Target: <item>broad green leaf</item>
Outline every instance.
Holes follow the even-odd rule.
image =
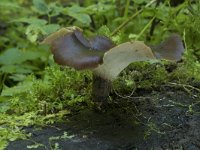
[[[37,41],[38,37],[38,33],[36,33],[28,32],[27,35],[28,40],[33,43],[36,41]]]
[[[13,65],[5,65],[1,67],[0,70],[1,72],[8,73],[15,73],[18,67],[19,66]]]
[[[14,22],[22,22],[30,24],[33,24],[37,26],[45,25],[47,22],[46,20],[36,18],[32,17],[28,18],[22,18],[14,20]]]
[[[20,93],[28,91],[32,86],[33,84],[33,82],[29,81],[31,82],[25,82],[11,88],[4,88],[4,90],[3,90],[1,95],[4,96],[13,96]]]
[[[39,25],[41,26],[39,26],[35,24],[31,24],[27,27],[26,32],[27,37],[31,42],[35,42],[38,38],[38,37],[40,34],[45,35],[51,34],[52,33],[59,29],[61,27],[57,24]]]
[[[28,68],[22,65],[5,65],[1,67],[0,70],[1,71],[5,73],[12,73],[10,74],[15,73],[19,73],[23,74],[32,73],[33,72],[31,68]]]
[[[76,19],[82,23],[88,25],[91,23],[91,19],[89,15],[80,13],[76,14],[78,13],[69,13],[68,15]]]
[[[8,143],[6,139],[0,139],[0,149],[4,150],[4,148],[5,150],[8,145]]]
[[[37,40],[39,35],[41,31],[41,26],[35,25],[36,24],[32,24],[28,26],[25,33],[27,36],[27,37],[29,40],[30,41],[33,43],[34,42]]]
[[[144,9],[141,15],[143,15],[141,16],[145,18],[146,17],[150,17],[154,16],[157,12],[158,11],[154,8],[149,7],[145,8]]]
[[[6,65],[20,63],[24,61],[24,59],[22,55],[18,49],[16,48],[11,48],[13,49],[9,49],[4,52],[0,55],[0,64]]]
[[[9,111],[10,107],[9,103],[3,102],[5,103],[0,103],[0,113],[5,113],[8,109]]]
[[[17,4],[19,3],[14,2],[10,2],[7,0],[1,0],[0,3],[0,9],[1,7],[5,9],[5,8],[8,9],[21,9],[21,7]]]
[[[54,2],[56,3],[50,3],[48,6],[50,10],[49,15],[49,16],[53,17],[51,16],[56,16],[60,14],[60,12],[61,14],[63,10],[63,6],[62,5],[58,5],[58,3]]]
[[[137,4],[141,4],[147,2],[146,0],[135,0],[133,1]]]
[[[32,43],[36,41],[40,32],[40,26],[30,25],[26,28],[26,33],[24,34],[26,34],[28,39],[30,39],[28,40],[32,42]]]
[[[101,26],[98,30],[98,35],[106,35],[108,38],[111,34],[111,32],[109,28],[105,25],[103,26]]]
[[[56,31],[60,28],[60,25],[56,24],[49,24],[47,25],[46,25],[43,27],[42,28],[43,33],[46,33],[43,35],[47,35],[52,33]]]
[[[170,10],[171,12],[170,8],[163,6],[165,5],[161,5],[157,8],[156,9],[155,14],[156,12],[156,18],[157,18],[163,21],[167,21],[170,15]]]
[[[91,5],[85,8],[85,12],[88,14],[93,14],[102,15],[106,13],[114,10],[115,9],[115,5],[109,4],[105,4],[101,2],[98,2],[98,4]]]
[[[25,81],[23,80],[27,77],[26,76],[25,74],[11,74],[13,75],[9,76],[9,79],[13,79],[11,80],[16,81],[18,82],[21,81]]]
[[[63,13],[72,17],[76,19],[82,23],[85,24],[89,25],[91,23],[91,19],[89,15],[84,12],[85,10],[85,9],[77,5],[74,5],[71,7],[63,9]]]
[[[0,96],[0,113],[4,113],[8,110],[10,109],[10,103],[8,101],[8,97],[6,97]],[[1,147],[1,146],[0,145],[0,147]]]
[[[48,14],[49,10],[48,6],[44,0],[33,0],[33,2],[34,8],[32,8],[38,12],[38,13],[43,14]]]
[[[16,48],[13,48],[9,49],[4,52],[0,55],[0,64],[6,65],[19,64],[20,64],[25,61],[29,60],[33,60],[38,58],[41,57],[41,52],[37,51],[23,51],[19,50]]]

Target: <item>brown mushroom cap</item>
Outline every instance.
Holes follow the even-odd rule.
[[[98,36],[89,40],[84,37],[82,33],[82,30],[76,27],[72,27],[68,28],[63,28],[46,38],[42,43],[51,45],[51,50],[54,56],[53,56],[56,63],[60,65],[69,66],[74,68],[78,70],[96,68],[98,65],[103,63],[103,56],[105,52],[114,46],[113,42],[109,39],[105,37]]]
[[[168,38],[162,42],[158,45],[157,46],[153,46],[152,49],[153,52],[156,57],[156,58],[169,60],[174,61],[179,61],[181,58],[184,51],[184,46],[180,36],[178,34],[174,34],[172,35]]]

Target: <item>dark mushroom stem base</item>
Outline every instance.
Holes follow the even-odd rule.
[[[93,77],[92,94],[92,99],[96,105],[95,107],[100,110],[106,107],[106,106],[108,102],[108,98],[111,91],[111,82],[99,76],[94,73],[93,72]]]

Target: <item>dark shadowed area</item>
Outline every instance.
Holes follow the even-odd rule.
[[[27,149],[27,145],[42,144],[37,148],[38,150],[55,149],[56,144],[60,149],[81,150],[114,150],[118,149],[125,150],[140,149],[138,150],[151,149],[185,149],[196,150],[200,149],[200,116],[198,110],[200,110],[199,105],[194,103],[200,100],[196,94],[190,95],[184,91],[177,89],[164,88],[160,91],[155,91],[151,92],[139,91],[138,97],[126,99],[118,99],[115,103],[109,104],[109,109],[102,113],[91,110],[84,110],[72,116],[66,116],[66,122],[56,124],[52,126],[42,128],[32,127],[25,129],[28,132],[32,133],[31,138],[26,140],[18,140],[10,143],[6,150],[14,150],[18,149],[23,150]],[[63,137],[67,132],[67,137]],[[189,106],[193,107],[190,109],[187,107]]]

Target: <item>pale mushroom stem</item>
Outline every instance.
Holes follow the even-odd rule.
[[[92,97],[93,101],[99,105],[99,107],[100,107],[105,104],[107,104],[109,95],[111,91],[111,81],[105,79],[101,77],[94,73],[93,72],[93,77],[92,92]]]

